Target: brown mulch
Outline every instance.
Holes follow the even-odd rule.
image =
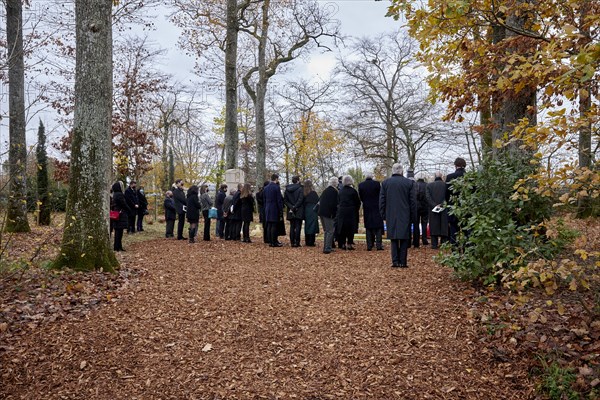
[[[368,252],[360,242],[356,251],[338,251],[326,256],[316,247],[270,249],[261,243],[244,244],[216,240],[194,244],[163,239],[131,245],[122,257],[124,280],[131,284],[116,284],[101,292],[102,300],[71,318],[59,318],[27,327],[22,311],[0,331],[0,398],[9,399],[452,399],[533,399],[535,386],[525,364],[507,355],[498,355],[482,341],[479,317],[472,314],[473,289],[453,278],[450,271],[434,263],[431,249],[410,249],[408,269],[391,269],[389,250]],[[77,299],[78,293],[94,290],[85,282],[72,281],[69,295]],[[19,300],[35,308],[35,296],[26,295]],[[38,294],[48,296],[45,286]]]

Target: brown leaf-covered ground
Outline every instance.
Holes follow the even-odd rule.
[[[525,362],[496,354],[481,339],[480,323],[472,314],[473,290],[453,278],[451,272],[431,261],[435,253],[429,249],[410,249],[408,269],[391,269],[389,250],[368,252],[362,242],[356,251],[338,251],[326,256],[316,247],[270,249],[261,243],[246,244],[216,240],[194,244],[163,239],[131,244],[121,258],[127,284],[103,290],[104,297],[74,316],[23,327],[23,311],[13,313],[14,299],[3,298],[4,313],[17,315],[5,324],[0,336],[0,399],[421,399],[533,399],[535,386]],[[87,293],[89,277],[81,283],[72,280],[60,296],[70,295],[72,304],[79,305],[77,293]],[[27,295],[21,301],[35,305],[36,295]],[[49,296],[44,287],[39,296]]]

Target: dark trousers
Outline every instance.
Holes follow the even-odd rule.
[[[178,218],[177,235],[177,239],[182,239],[184,238],[183,235],[185,219],[185,212],[181,213],[178,213]]]
[[[445,243],[447,241],[447,237],[445,236],[432,235],[431,237],[432,243],[432,248],[434,249],[438,248],[438,238],[442,239],[441,240],[441,244]]]
[[[228,218],[230,217],[224,217],[222,223],[223,221],[223,229],[224,239],[227,240],[231,240],[231,227],[232,221]]]
[[[266,243],[270,243],[268,238],[267,229],[267,223],[263,221],[262,223],[263,233],[263,242]]]
[[[128,214],[128,233],[135,233],[136,229],[136,214]]]
[[[338,241],[340,248],[342,248],[347,245],[351,245],[354,244],[354,232],[350,230],[343,230],[340,232],[338,232]]]
[[[315,246],[316,238],[316,234],[305,234],[305,245],[310,247],[314,247]]]
[[[242,221],[240,220],[230,220],[230,224],[231,228],[230,233],[230,239],[233,240],[241,240],[241,235]]]
[[[300,245],[301,237],[302,220],[300,219],[291,219],[290,222],[290,243],[293,245]]]
[[[449,229],[449,238],[450,242],[453,246],[457,244],[457,240],[456,240],[459,230],[458,219],[453,215],[449,215],[448,217]]]
[[[243,221],[242,230],[243,240],[249,242],[250,240],[250,221]]]
[[[276,245],[278,242],[278,238],[277,234],[278,230],[278,222],[267,222],[267,237],[270,244],[271,245]]]
[[[202,213],[204,221],[204,225],[203,240],[206,241],[210,241],[210,234],[211,220],[208,216],[208,210],[203,210]]]
[[[137,220],[137,231],[143,231],[143,221],[144,215],[143,211],[138,211]]]
[[[166,220],[166,228],[165,237],[170,238],[170,237],[174,237],[174,231],[175,221],[174,219],[172,220]]]
[[[121,251],[123,250],[122,243],[123,233],[124,229],[115,229],[114,240],[114,251]]]
[[[381,229],[368,229],[366,230],[366,234],[367,250],[371,250],[374,246],[374,245],[379,249],[383,247],[382,244],[382,233],[383,229],[379,228]]]
[[[394,265],[398,265],[407,266],[407,259],[408,249],[410,241],[409,239],[391,239],[391,252],[392,262]]]
[[[216,235],[220,238],[224,238],[224,221],[223,217],[221,217],[216,220]]]
[[[423,214],[417,214],[417,222],[413,226],[412,239],[412,243],[414,247],[419,247],[421,237],[423,245],[428,245],[427,236],[428,213]]]

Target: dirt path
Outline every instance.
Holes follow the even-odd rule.
[[[134,291],[113,304],[95,310],[86,320],[56,322],[44,325],[0,355],[2,378],[0,398],[13,399],[442,399],[523,399],[531,397],[526,372],[494,359],[478,341],[477,325],[469,321],[464,286],[454,281],[449,272],[430,261],[434,253],[428,249],[411,250],[409,254],[410,269],[391,269],[389,251],[367,252],[363,243],[355,250],[323,255],[319,248],[273,249],[257,243],[203,242],[193,245],[177,241],[155,240],[130,247],[122,262],[145,267],[148,271]]]

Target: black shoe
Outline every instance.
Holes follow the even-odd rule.
[[[279,243],[274,244],[270,244],[270,247],[282,247],[283,245],[284,244],[277,242]]]
[[[378,252],[379,251],[384,250],[384,248],[382,247],[377,247]]]
[[[393,268],[399,268],[401,267],[400,264],[394,263],[390,266]]]
[[[347,250],[347,249],[346,245],[343,245],[338,247],[343,250]]]
[[[187,238],[185,237],[181,237],[177,238],[177,240],[187,240]]]
[[[371,251],[374,249],[372,247],[368,247],[367,250],[367,251]]]
[[[402,264],[400,264],[399,267],[402,268],[408,268],[408,265]]]
[[[354,245],[348,245],[347,248],[347,250],[355,250],[355,249]]]
[[[427,241],[423,241],[423,245],[425,246],[429,245],[429,242]]]
[[[323,253],[325,254],[329,254],[333,251],[329,250],[324,250]]]
[[[437,246],[433,247],[435,246],[433,246],[430,248],[435,250],[440,248]]]

